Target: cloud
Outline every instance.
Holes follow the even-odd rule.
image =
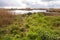
[[[48,7],[55,8],[59,8],[60,6],[60,0],[58,1],[52,1],[47,4],[49,4]]]
[[[56,1],[60,1],[60,0],[40,0],[44,2]]]
[[[24,8],[28,7],[35,8],[42,8],[53,7],[51,8],[56,7],[60,7],[60,0],[0,0],[0,7],[19,7]]]
[[[51,1],[55,1],[53,0],[43,0],[42,1],[48,2]]]

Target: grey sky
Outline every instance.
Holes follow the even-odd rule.
[[[60,0],[0,0],[0,7],[19,7],[23,8],[27,7],[36,8],[43,8],[52,7],[52,8],[56,7],[56,8],[60,7]]]

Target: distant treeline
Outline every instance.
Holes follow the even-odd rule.
[[[12,9],[8,8],[7,9],[5,8],[0,8],[0,10],[10,10],[8,11],[13,10],[46,10],[48,12],[60,12],[60,8],[10,8]]]

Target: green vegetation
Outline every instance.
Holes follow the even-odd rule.
[[[0,16],[0,40],[60,40],[60,16],[46,16],[42,13],[35,13],[33,14],[29,15],[31,14],[27,15],[29,14],[18,15],[14,15],[10,14],[12,15],[9,14],[5,16],[7,17],[3,16],[1,18],[1,13]],[[11,16],[8,16],[9,15]]]

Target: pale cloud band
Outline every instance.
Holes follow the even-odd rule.
[[[34,8],[60,8],[60,0],[0,0],[0,7],[14,7],[27,8],[27,7]]]

